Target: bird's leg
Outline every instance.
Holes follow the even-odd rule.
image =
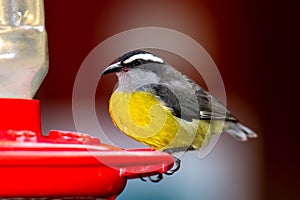
[[[182,152],[191,151],[196,149],[192,146],[184,146],[186,147],[181,147],[165,149],[162,151],[168,153],[171,155],[175,153]],[[167,175],[172,175],[177,171],[180,169],[181,164],[181,160],[177,158],[174,155],[173,157],[175,162],[175,166],[174,168],[170,170],[165,173]]]
[[[164,173],[164,174],[168,175],[172,175],[177,171],[180,169],[180,165],[181,163],[180,159],[179,159],[174,156],[172,156],[175,162],[174,163],[175,165],[176,166]],[[180,147],[178,148],[174,148],[164,149],[163,152],[165,152],[171,155],[174,153],[179,152],[185,151],[186,149],[186,147]]]
[[[182,147],[174,148],[164,149],[163,152],[165,152],[171,155],[174,153],[195,150],[192,146],[187,146],[189,147]],[[164,174],[168,175],[172,175],[180,169],[181,164],[181,160],[177,158],[174,156],[172,156],[174,160],[174,167],[166,172]],[[163,179],[163,174],[160,174],[162,173],[158,174],[156,178],[155,179],[150,177],[149,175],[149,180],[152,182],[158,182]],[[139,176],[142,181],[148,181],[140,174]]]
[[[175,167],[164,173],[164,174],[169,175],[172,175],[180,169],[181,164],[181,160],[173,156],[175,165],[174,165]],[[160,173],[159,173],[156,178],[151,178],[151,176],[149,176],[149,180],[152,182],[156,182],[154,183],[158,182],[163,179],[163,174],[162,174]],[[142,181],[146,182],[146,181],[142,175],[140,174],[139,176]]]
[[[162,151],[168,153],[172,155],[174,153],[183,152],[195,150],[195,148],[191,146],[184,146],[186,147],[181,147],[171,148],[165,149]]]

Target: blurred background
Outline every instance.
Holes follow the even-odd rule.
[[[298,151],[295,145],[297,141],[293,134],[297,118],[295,110],[298,108],[296,100],[293,96],[299,89],[288,91],[284,83],[292,78],[286,79],[284,72],[290,71],[294,64],[293,60],[295,52],[289,45],[293,46],[293,34],[297,35],[290,27],[296,19],[295,12],[290,12],[286,5],[269,1],[235,0],[219,1],[215,0],[205,1],[192,0],[178,1],[167,0],[161,1],[156,0],[148,1],[129,0],[125,1],[107,0],[72,1],[73,0],[55,1],[45,0],[45,13],[48,38],[50,69],[35,98],[41,100],[43,130],[46,134],[50,129],[76,130],[72,114],[72,93],[74,81],[79,68],[85,58],[98,44],[115,34],[129,29],[148,26],[169,28],[184,33],[199,42],[208,52],[218,67],[223,79],[226,90],[228,107],[244,124],[250,127],[258,133],[258,139],[244,143],[240,143],[224,133],[212,151],[204,160],[199,160],[194,153],[188,153],[182,159],[183,163],[180,171],[157,184],[135,180],[130,180],[118,200],[133,199],[197,199],[210,200],[297,199]],[[111,123],[107,110],[107,101],[116,83],[115,77],[109,76],[99,83],[96,96],[96,108],[100,123],[111,136],[111,140],[118,146],[126,148],[134,148],[143,146],[123,136]],[[188,63],[165,53],[172,65]],[[198,83],[203,83],[200,76],[194,74],[187,65],[185,72],[195,78]],[[97,136],[98,129],[89,134]]]

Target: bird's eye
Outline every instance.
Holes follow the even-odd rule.
[[[133,64],[134,66],[138,66],[138,65],[142,64],[142,61],[139,59],[135,60],[134,59]]]

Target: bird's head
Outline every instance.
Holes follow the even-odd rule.
[[[149,52],[141,50],[134,50],[123,55],[117,59],[114,63],[109,66],[102,72],[101,76],[112,73],[122,74],[139,69],[146,65],[148,66],[151,65],[153,66],[157,64],[159,65],[161,64],[165,64],[164,60],[161,58]]]
[[[119,89],[124,86],[124,90],[133,90],[139,87],[144,84],[151,83],[156,83],[160,81],[160,76],[166,65],[163,59],[149,52],[141,50],[135,50],[125,54],[120,57],[113,63],[105,69],[101,74],[102,77],[108,74],[114,73],[117,75],[119,83]]]

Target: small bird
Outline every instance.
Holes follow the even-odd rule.
[[[135,50],[125,54],[120,57],[103,71],[101,75],[102,76],[112,73],[116,73],[118,80],[118,86],[112,94],[109,101],[109,111],[113,122],[121,131],[130,137],[152,148],[173,154],[179,152],[199,150],[208,144],[211,135],[226,132],[230,134],[235,138],[241,141],[245,141],[249,138],[254,138],[258,136],[250,129],[241,124],[231,113],[228,109],[214,97],[187,76],[173,68],[161,58],[149,52],[142,50]],[[180,159],[175,159],[177,166],[170,174],[178,170],[180,166]]]

